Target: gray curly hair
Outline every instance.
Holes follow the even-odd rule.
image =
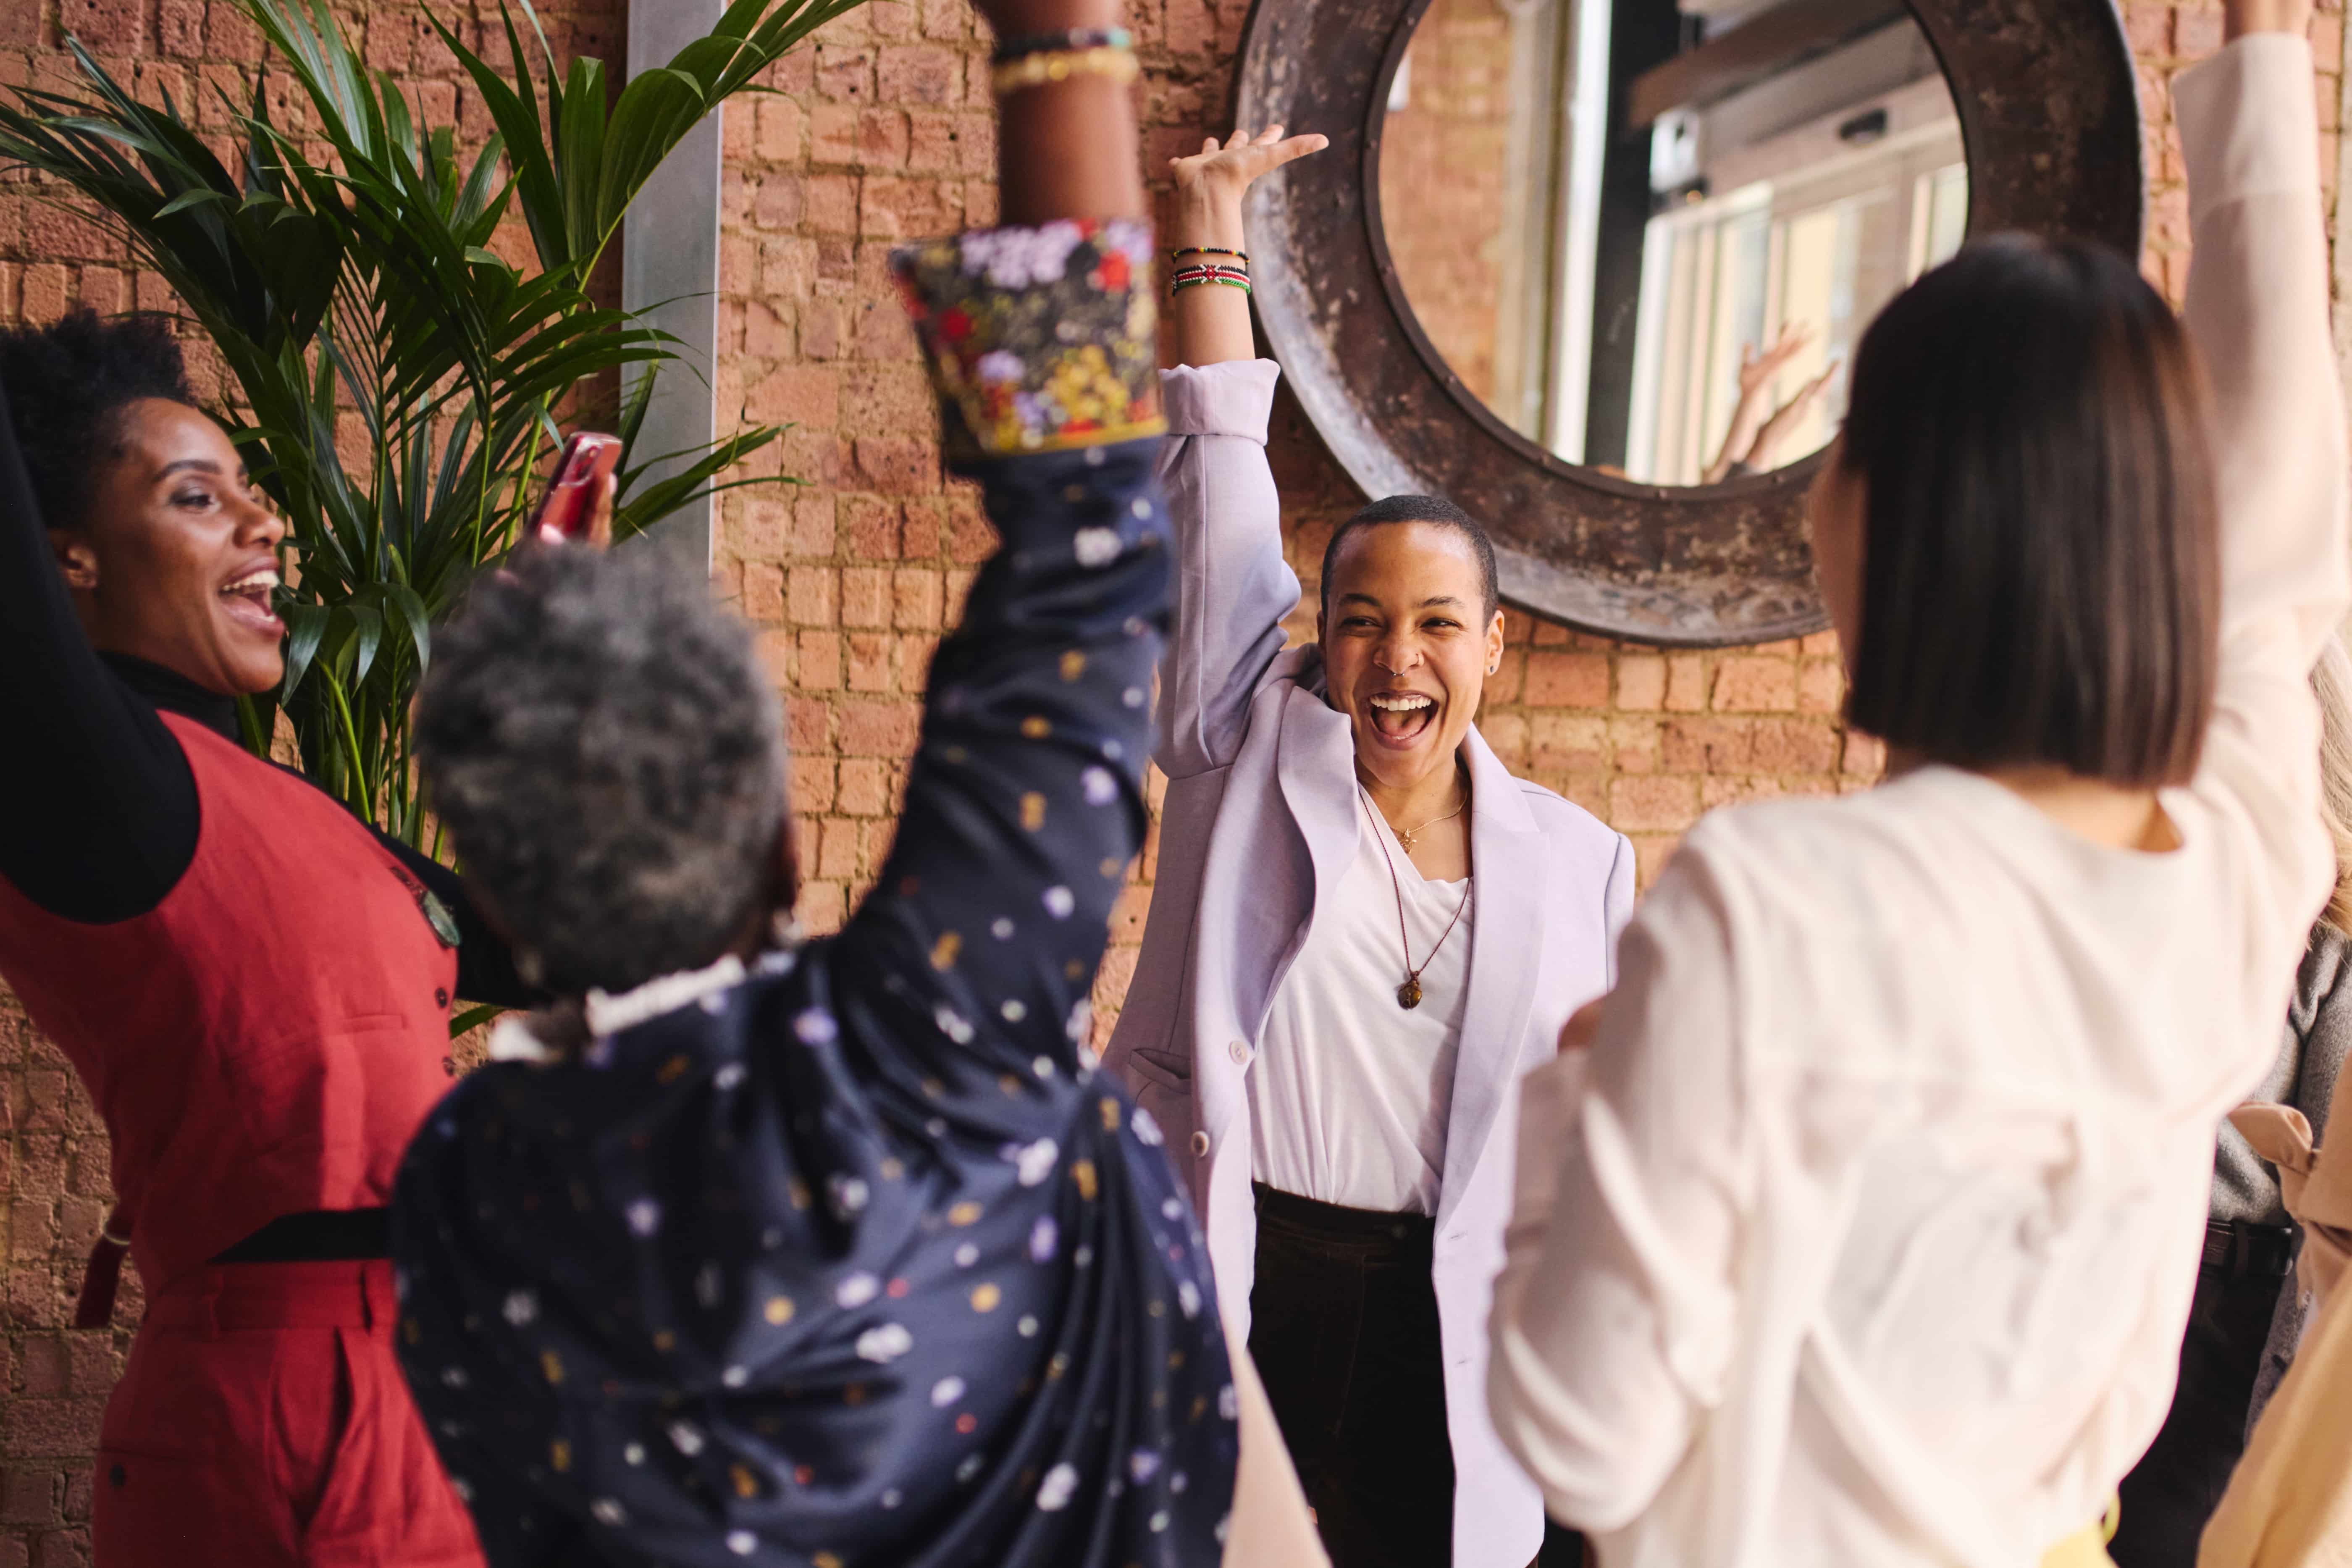
[[[745,625],[712,602],[704,584],[649,548],[608,554],[568,547],[536,552],[477,583],[461,615],[439,632],[415,713],[415,743],[429,802],[453,837],[467,873],[513,940],[527,974],[561,994],[626,989],[660,975],[712,963],[740,939],[776,894],[787,767],[777,704]]]

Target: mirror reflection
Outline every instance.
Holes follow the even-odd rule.
[[[1797,461],[1828,442],[1844,411],[1844,368],[1857,338],[1893,293],[1958,247],[1966,225],[1968,179],[1953,100],[1927,39],[1900,0],[1433,0],[1404,51],[1389,96],[1379,160],[1383,238],[1413,314],[1453,371],[1503,422],[1564,458],[1654,484],[1705,484]]]

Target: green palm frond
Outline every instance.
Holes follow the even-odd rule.
[[[0,159],[47,177],[46,192],[111,221],[141,264],[159,273],[217,348],[241,397],[226,419],[255,475],[288,517],[300,570],[281,607],[289,625],[286,678],[273,702],[248,705],[247,738],[264,750],[278,705],[289,715],[307,770],[358,813],[415,841],[425,825],[409,752],[408,702],[430,659],[432,632],[474,574],[510,549],[565,415],[625,367],[646,368],[609,421],[625,442],[615,535],[643,531],[705,494],[756,480],[725,477],[782,432],[762,426],[684,454],[636,451],[653,373],[676,358],[673,340],[628,313],[594,301],[588,284],[645,181],[695,124],[812,32],[861,0],[732,0],[709,34],[610,93],[601,62],[582,58],[560,71],[530,0],[499,0],[509,71],[501,73],[423,8],[489,110],[497,132],[468,154],[385,74],[370,69],[325,0],[233,0],[263,34],[268,70],[291,80],[316,122],[297,133],[274,121],[257,79],[248,103],[228,105],[238,132],[234,168],[221,160],[173,100],[142,104],[70,39],[79,90],[20,88],[0,108]],[[532,265],[510,265],[495,247],[510,213],[529,234]]]

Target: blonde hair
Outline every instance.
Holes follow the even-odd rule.
[[[2352,937],[2352,653],[2347,653],[2341,630],[2327,640],[2312,672],[2311,682],[2321,710],[2321,812],[2335,845],[2336,868],[2336,886],[2319,919],[2340,932]]]

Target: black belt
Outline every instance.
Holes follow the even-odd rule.
[[[307,1211],[279,1216],[209,1260],[214,1263],[345,1261],[387,1258],[389,1253],[388,1212],[383,1206],[342,1211]]]
[[[2269,1225],[2242,1221],[2208,1221],[2201,1258],[2201,1270],[2229,1279],[2284,1279],[2294,1268],[2298,1237],[2295,1226]]]

